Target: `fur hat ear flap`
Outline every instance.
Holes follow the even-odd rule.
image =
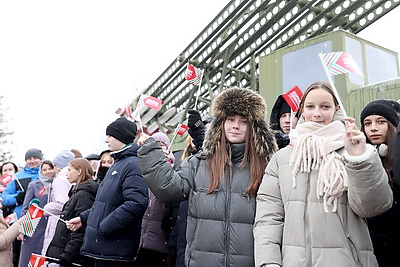
[[[227,117],[238,115],[245,117],[250,123],[252,132],[253,140],[257,153],[268,159],[277,149],[276,143],[273,132],[265,122],[266,105],[264,100],[256,91],[249,89],[233,87],[223,91],[215,98],[211,108],[211,114],[213,118],[211,124],[208,128],[203,146],[204,152],[209,155],[214,153],[219,148],[222,134],[222,126]]]

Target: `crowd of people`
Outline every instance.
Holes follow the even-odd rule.
[[[52,160],[45,159],[41,150],[33,148],[25,152],[25,165],[21,170],[12,162],[2,162],[1,171],[0,265],[7,267],[27,267],[32,254],[46,256],[45,266],[85,266],[89,267],[146,266],[158,267],[209,266],[398,266],[396,253],[400,248],[400,102],[388,99],[373,100],[364,107],[359,118],[360,129],[355,118],[345,117],[336,94],[328,82],[315,82],[306,89],[295,116],[282,96],[278,97],[266,123],[266,105],[264,100],[255,90],[233,87],[221,91],[212,102],[210,117],[202,118],[198,111],[190,110],[188,114],[189,133],[183,153],[179,158],[169,150],[171,141],[165,133],[157,132],[151,135],[142,132],[138,136],[136,124],[123,116],[110,123],[105,130],[108,150],[83,157],[77,149],[63,150]],[[34,200],[44,213],[31,237],[20,233],[21,224]]]

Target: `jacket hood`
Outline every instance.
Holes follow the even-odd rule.
[[[280,118],[279,114],[282,106],[286,102],[282,96],[281,94],[277,99],[271,111],[270,119],[269,124],[272,130],[280,130],[280,128],[279,124]]]
[[[222,91],[214,100],[211,109],[211,114],[213,119],[207,130],[203,146],[204,153],[207,155],[211,155],[218,149],[221,144],[221,137],[223,133],[222,127],[225,120],[228,116],[240,115],[248,119],[251,127],[253,141],[255,145],[257,153],[267,159],[269,159],[276,150],[276,144],[274,136],[271,130],[265,121],[266,104],[263,98],[254,90],[234,87]]]

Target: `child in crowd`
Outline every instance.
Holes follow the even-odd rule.
[[[142,134],[138,142],[141,146],[138,151],[144,178],[152,192],[162,201],[178,201],[189,199],[189,209],[187,221],[187,245],[185,261],[187,266],[254,266],[253,227],[256,206],[255,197],[263,175],[268,160],[276,150],[276,144],[272,132],[264,121],[266,105],[262,97],[253,90],[234,87],[224,90],[215,99],[211,108],[213,120],[207,131],[203,146],[203,151],[185,159],[179,169],[175,171],[167,160],[159,143],[152,137]]]
[[[360,115],[361,123],[361,129],[367,138],[367,142],[377,147],[382,163],[388,175],[388,181],[392,189],[394,201],[391,209],[376,217],[368,218],[368,225],[374,249],[374,253],[380,267],[385,267],[398,266],[398,257],[397,252],[400,251],[400,184],[397,183],[391,173],[392,165],[392,159],[390,155],[392,148],[392,141],[396,131],[396,128],[399,124],[400,104],[396,101],[388,99],[379,99],[371,102],[365,106]]]
[[[329,83],[325,82],[315,82],[307,88],[301,101],[298,114],[299,122],[290,135],[291,144],[277,152],[268,165],[257,196],[257,209],[254,227],[255,247],[255,266],[347,266],[378,266],[374,255],[371,241],[364,218],[376,216],[391,208],[393,198],[386,173],[382,166],[376,149],[366,143],[364,134],[356,127],[354,118],[343,118],[338,101]]]
[[[93,179],[93,171],[90,162],[84,158],[77,158],[69,162],[68,167],[67,178],[70,183],[73,184],[69,193],[69,199],[65,204],[59,218],[65,221],[80,215],[84,211],[92,207],[98,188],[98,184]],[[82,245],[85,227],[82,227],[73,233],[67,229],[65,222],[59,220],[56,229],[55,234],[47,250],[46,256],[59,259],[60,266],[69,266],[73,263],[80,264],[83,266],[90,266],[90,260],[86,257],[81,256],[79,252]]]

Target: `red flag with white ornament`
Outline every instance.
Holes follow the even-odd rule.
[[[296,111],[300,108],[299,107],[303,94],[299,87],[297,85],[287,92],[288,93],[283,94],[283,97],[290,107],[293,112],[298,112]]]

